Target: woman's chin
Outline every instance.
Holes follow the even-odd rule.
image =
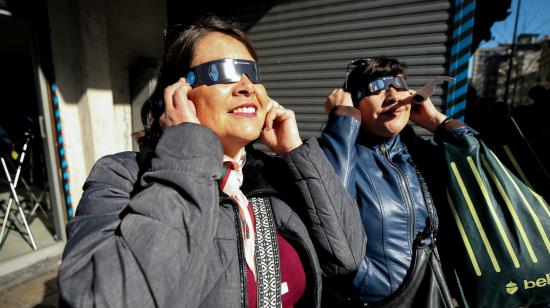
[[[227,135],[223,137],[222,138],[222,143],[225,144],[234,148],[241,148],[254,141],[258,139],[260,135],[260,131],[258,130],[253,130],[249,131],[241,131],[241,133],[232,135]]]
[[[407,123],[406,119],[402,118],[397,118],[399,119],[395,119],[392,121],[387,122],[385,126],[386,130],[392,135],[396,135],[400,133],[404,128],[407,124]]]
[[[243,128],[243,130],[239,132],[238,138],[240,138],[248,144],[249,143],[255,140],[260,137],[261,129],[259,128],[252,128],[248,127],[250,128]]]

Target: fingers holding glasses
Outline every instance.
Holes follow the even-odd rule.
[[[262,132],[262,140],[272,151],[278,154],[284,154],[294,149],[302,144],[297,125],[295,114],[292,110],[285,108],[277,102],[271,99],[268,104],[264,130]]]
[[[334,107],[339,106],[348,106],[353,107],[353,102],[350,93],[345,91],[344,90],[340,88],[341,89],[334,89],[328,96],[325,102],[324,106],[325,112],[329,113]]]
[[[187,97],[192,88],[187,82],[185,78],[180,78],[177,82],[171,85],[167,86],[164,90],[165,111],[160,118],[160,124],[162,128],[164,128],[186,122],[196,123],[200,123],[197,117],[196,110],[194,103]]]

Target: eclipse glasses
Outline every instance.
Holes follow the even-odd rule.
[[[240,81],[244,73],[250,81],[256,84],[261,83],[261,76],[256,62],[248,60],[238,59],[221,59],[204,63],[194,67],[189,70],[186,75],[187,82],[193,87],[201,85],[210,85],[235,82]]]
[[[407,90],[409,89],[404,77],[400,76],[385,76],[376,79],[368,83],[364,88],[365,89],[360,89],[355,93],[355,97],[357,101],[361,100],[364,96],[383,90],[387,90],[391,86],[398,90]]]
[[[399,90],[404,90],[402,89],[408,90],[408,86],[403,76],[385,76],[374,80],[367,84],[366,89],[369,93],[373,93],[382,90],[387,90],[391,84],[393,86]]]

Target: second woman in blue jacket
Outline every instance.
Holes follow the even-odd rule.
[[[333,283],[333,287],[345,293],[335,300],[342,306],[341,300],[358,304],[379,302],[392,294],[400,287],[411,265],[416,235],[425,230],[430,218],[426,204],[427,196],[421,185],[416,167],[403,135],[409,128],[405,129],[409,120],[434,133],[469,134],[469,128],[459,121],[452,120],[437,110],[428,97],[423,103],[413,105],[412,98],[414,92],[408,88],[405,79],[405,66],[396,60],[384,57],[376,57],[368,60],[357,60],[352,62],[353,68],[347,77],[345,89],[334,90],[327,99],[325,106],[329,114],[329,120],[321,138],[321,145],[347,190],[358,202],[365,231],[368,239],[366,255],[358,272],[349,277],[344,277],[353,287],[339,281]],[[331,297],[338,293],[329,291]]]

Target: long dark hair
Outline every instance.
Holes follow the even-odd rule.
[[[151,142],[156,143],[162,133],[159,120],[164,110],[163,97],[164,89],[169,85],[174,83],[190,69],[190,65],[195,55],[195,49],[198,42],[206,35],[210,33],[217,32],[225,34],[234,38],[241,42],[247,49],[253,58],[257,61],[257,55],[252,44],[240,27],[238,23],[220,18],[216,16],[211,15],[200,18],[189,27],[176,26],[169,28],[165,31],[166,43],[167,48],[160,66],[156,86],[154,92],[143,105],[141,111],[141,119],[144,126],[144,131],[135,135],[138,143]]]
[[[355,107],[360,100],[356,94],[359,91],[364,90],[367,84],[376,79],[381,77],[388,76],[406,75],[406,64],[398,61],[397,59],[391,58],[384,56],[379,56],[368,59],[352,61],[352,70],[347,77],[345,88],[346,91],[351,93],[352,99]]]

